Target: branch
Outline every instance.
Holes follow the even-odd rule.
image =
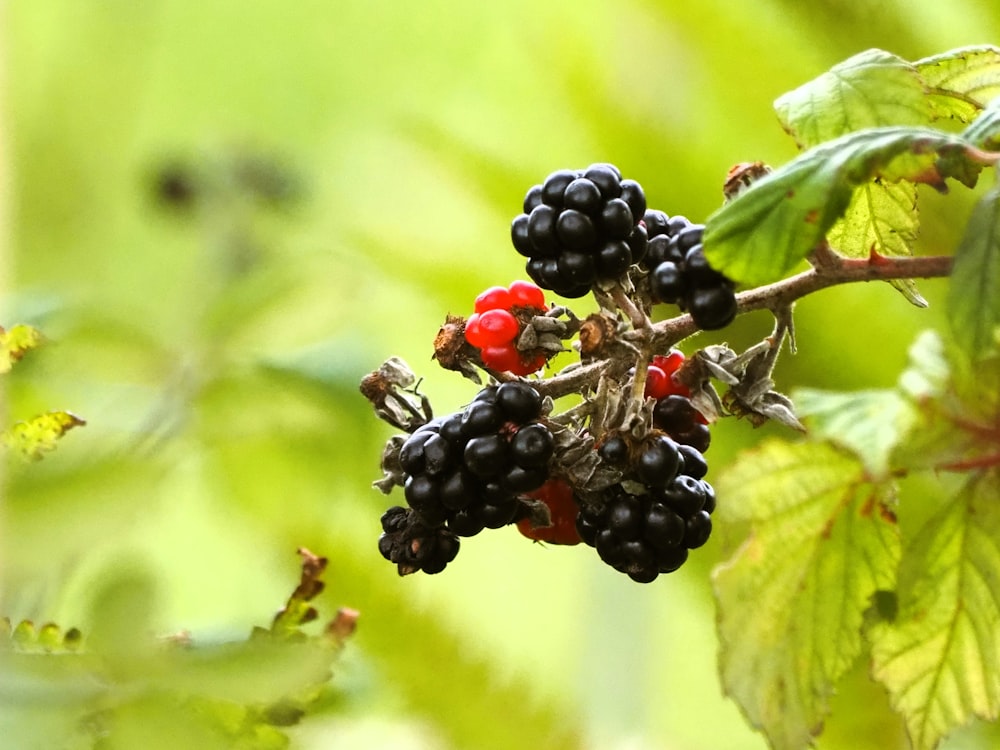
[[[868,259],[828,259],[822,265],[777,282],[745,291],[737,295],[738,314],[764,309],[775,310],[789,306],[802,297],[832,286],[863,281],[887,281],[899,279],[944,277],[950,274],[954,262],[951,256],[901,257],[888,257],[873,253]],[[601,375],[617,377],[622,375],[634,364],[630,357],[618,359],[609,359],[573,368],[548,379],[537,381],[533,384],[542,395],[557,398],[579,391],[584,385],[594,388]],[[622,335],[623,339],[654,351],[663,351],[700,330],[688,313],[653,324],[652,329],[634,329]]]

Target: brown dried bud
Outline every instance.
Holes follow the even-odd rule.
[[[580,328],[579,337],[581,358],[585,360],[602,356],[606,349],[615,339],[616,325],[607,318],[594,312],[584,320]]]
[[[434,339],[434,352],[433,357],[444,369],[459,371],[463,371],[463,363],[468,361],[474,351],[464,338],[465,321],[463,317],[449,314]]]

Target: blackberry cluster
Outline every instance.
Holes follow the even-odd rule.
[[[456,557],[460,547],[460,542],[457,536],[443,527],[427,525],[412,509],[395,506],[388,509],[381,518],[382,532],[378,542],[379,550],[385,559],[396,564],[401,576],[422,570],[429,574],[439,573]]]
[[[620,171],[611,164],[594,164],[584,170],[561,170],[550,174],[542,184],[533,186],[526,194],[522,211],[512,222],[511,235],[515,249],[527,258],[526,271],[535,283],[564,297],[573,298],[585,296],[596,281],[609,281],[622,277],[633,263],[637,263],[646,254],[646,231],[640,222],[646,210],[646,198],[638,182],[622,179]]]
[[[703,479],[708,467],[701,453],[693,447],[676,442],[664,433],[654,431],[635,451],[625,437],[617,435],[606,440],[599,449],[601,460],[625,471],[623,480],[603,491],[599,497],[583,505],[577,520],[577,531],[585,543],[595,548],[603,561],[638,582],[647,583],[656,579],[659,574],[676,571],[687,559],[689,550],[702,546],[710,537],[712,525],[710,515],[715,507],[715,490]]]
[[[710,266],[704,254],[702,242],[704,225],[692,223],[683,216],[669,217],[661,211],[650,210],[645,212],[643,219],[648,235],[647,251],[642,264],[649,272],[650,289],[654,297],[662,302],[676,305],[689,312],[697,325],[704,330],[722,329],[734,320],[737,310],[733,282]]]
[[[422,524],[429,528],[440,528],[455,536],[473,537],[485,528],[498,528],[513,522],[519,508],[519,495],[540,488],[548,478],[548,463],[554,451],[554,439],[549,429],[540,421],[542,401],[537,391],[525,383],[511,382],[483,389],[463,411],[434,420],[419,428],[404,442],[399,453],[399,463],[405,474],[404,495],[407,503]]]

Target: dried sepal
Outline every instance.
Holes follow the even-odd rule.
[[[434,416],[428,399],[417,391],[418,382],[416,376],[406,363],[400,357],[391,357],[377,370],[370,373],[363,378],[360,385],[360,391],[373,406],[377,417],[397,428],[411,432],[427,422]]]
[[[406,438],[401,435],[393,435],[386,443],[383,449],[380,466],[383,472],[382,478],[373,482],[373,486],[378,489],[384,494],[389,495],[394,486],[403,486],[405,482],[405,473],[400,465],[399,455]]]

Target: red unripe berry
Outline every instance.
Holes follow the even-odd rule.
[[[512,282],[509,288],[509,294],[512,304],[516,306],[530,307],[542,310],[547,310],[544,298],[544,292],[536,285],[530,282],[521,280],[517,280]]]
[[[480,293],[476,298],[474,304],[474,312],[481,313],[496,309],[509,310],[512,305],[511,295],[506,288],[499,286],[493,286]]]
[[[479,334],[483,340],[485,346],[498,346],[506,344],[514,340],[520,332],[519,325],[516,319],[508,310],[492,309],[479,314],[478,325]]]
[[[666,355],[657,355],[653,357],[650,368],[657,368],[665,374],[665,382],[661,385],[657,384],[655,394],[647,382],[646,395],[658,399],[664,398],[670,395],[679,395],[690,398],[691,393],[690,388],[677,381],[675,374],[685,362],[685,357],[683,353],[677,350],[672,350]]]
[[[581,540],[576,528],[576,518],[579,510],[571,488],[566,482],[560,479],[550,479],[537,490],[526,494],[530,497],[540,500],[548,506],[552,523],[549,527],[532,528],[530,520],[526,518],[516,523],[520,533],[530,539],[556,544],[569,545],[579,544]]]
[[[480,314],[474,313],[465,321],[464,334],[466,341],[474,347],[481,348],[485,343],[479,324]]]
[[[483,364],[493,370],[504,372],[513,372],[517,374],[525,374],[517,372],[522,366],[521,356],[512,343],[508,343],[504,345],[496,345],[483,347],[480,354]]]
[[[652,365],[656,366],[663,370],[667,375],[671,375],[678,370],[685,360],[684,354],[677,350],[672,350],[666,355],[655,355],[652,360]]]
[[[510,370],[513,374],[525,376],[536,372],[546,365],[547,359],[544,353],[539,353],[533,356],[521,355],[521,363],[519,368]]]
[[[647,369],[646,380],[644,392],[644,396],[648,398],[660,399],[667,395],[670,385],[670,377],[659,367],[651,364]]]

